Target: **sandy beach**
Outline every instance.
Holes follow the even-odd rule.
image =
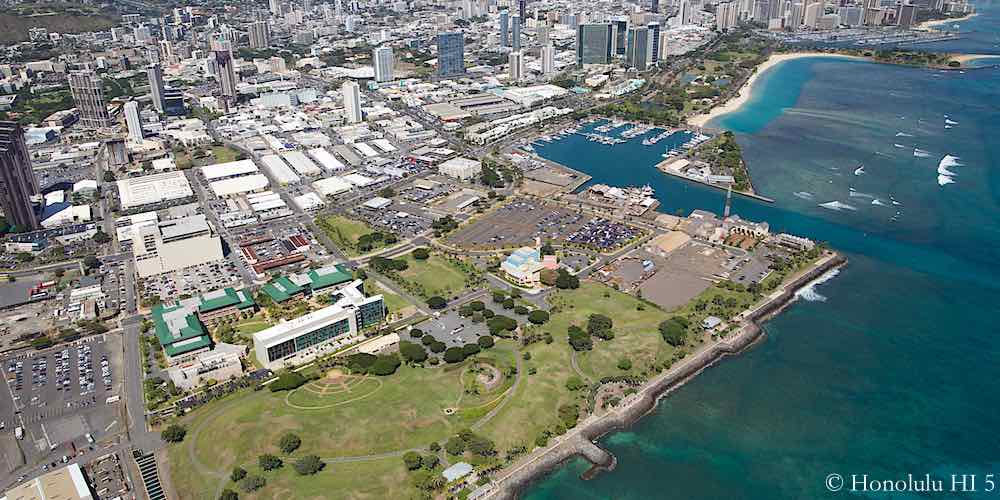
[[[786,61],[808,57],[825,57],[865,59],[858,56],[851,56],[821,52],[800,52],[798,53],[785,53],[772,55],[764,62],[758,66],[738,91],[736,95],[726,102],[711,109],[708,113],[704,113],[690,117],[686,120],[688,124],[699,127],[703,127],[711,120],[719,116],[738,110],[749,98],[752,92],[752,88],[758,77],[772,67]]]
[[[965,21],[979,15],[976,13],[971,13],[961,17],[927,21],[921,22],[917,27],[917,29],[925,29],[929,31],[936,31],[935,26],[949,25],[953,23]]]

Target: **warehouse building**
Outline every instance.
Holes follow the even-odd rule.
[[[39,477],[13,487],[0,496],[0,500],[91,500],[95,498],[92,494],[79,464],[73,463],[63,468],[51,471]]]
[[[201,167],[200,171],[207,181],[212,181],[260,172],[257,166],[251,159],[215,164]]]
[[[324,197],[337,195],[349,191],[353,188],[354,185],[340,177],[333,176],[328,178],[318,180],[312,183],[314,190],[320,195]]]
[[[262,192],[267,190],[269,186],[269,181],[265,175],[261,174],[253,174],[219,180],[210,183],[210,187],[215,195],[221,198],[226,198],[254,193]]]
[[[480,174],[482,170],[482,164],[480,161],[461,157],[457,157],[448,160],[440,164],[439,168],[441,174],[462,180],[472,179]]]
[[[200,214],[171,220],[148,226],[140,227],[133,239],[133,251],[137,275],[143,278],[157,275],[219,260],[223,258],[221,241],[206,219],[205,215]]]
[[[264,155],[260,159],[265,168],[278,183],[283,185],[296,184],[301,181],[300,177],[291,169],[283,159],[276,155]]]
[[[298,174],[305,176],[318,176],[321,172],[320,168],[302,152],[297,150],[282,153],[281,156]]]
[[[123,211],[140,206],[193,197],[194,193],[183,171],[171,171],[145,176],[122,179],[117,181],[121,207]]]
[[[329,306],[254,334],[254,349],[258,360],[264,367],[272,370],[301,364],[358,340],[364,328],[382,322],[385,317],[385,308],[382,295],[367,297],[360,291],[363,281],[356,280],[330,293],[335,303]]]
[[[322,148],[314,148],[307,151],[308,155],[312,157],[317,162],[325,169],[330,172],[335,172],[347,169],[346,165],[339,160],[326,150]]]

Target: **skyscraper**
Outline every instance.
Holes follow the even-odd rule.
[[[635,27],[628,30],[626,58],[626,65],[639,71],[644,71],[648,68],[652,52],[651,41],[648,28],[644,27]]]
[[[822,14],[823,3],[819,2],[812,2],[805,7],[804,12],[804,19],[803,21],[805,25],[811,28],[816,28],[818,25],[819,18]]]
[[[438,62],[438,75],[443,76],[465,74],[464,59],[464,34],[461,32],[447,32],[437,34]]]
[[[24,229],[33,230],[38,228],[38,222],[31,200],[32,196],[39,194],[39,188],[31,164],[30,158],[24,138],[21,126],[16,122],[0,121],[0,204],[9,223]]]
[[[582,66],[586,64],[609,64],[612,56],[612,25],[607,23],[600,23],[596,24],[579,24],[577,31],[577,65]]]
[[[659,13],[659,0],[651,0],[650,5],[650,12],[653,13]]]
[[[913,4],[905,3],[898,6],[897,20],[897,24],[900,29],[910,29],[913,25],[915,21],[915,16],[916,8]]]
[[[650,22],[647,26],[650,35],[651,43],[651,57],[650,59],[651,63],[655,65],[659,61],[660,29],[660,24],[657,22]]]
[[[103,92],[103,83],[101,77],[92,71],[78,71],[70,74],[69,80],[71,93],[80,115],[80,122],[83,127],[92,129],[110,127],[112,123],[106,104]]]
[[[539,47],[544,47],[548,45],[550,41],[550,27],[546,25],[536,27],[536,40]]]
[[[509,65],[509,71],[510,79],[514,82],[518,82],[523,79],[525,70],[524,59],[522,53],[519,51],[511,51],[508,57]]]
[[[159,64],[155,63],[147,66],[147,77],[149,82],[152,99],[152,103],[157,112],[161,113],[165,112],[164,84],[162,68]]]
[[[618,17],[611,21],[612,27],[612,33],[613,37],[612,44],[612,54],[615,55],[624,56],[626,52],[627,44],[628,19],[624,17]]]
[[[348,80],[341,87],[345,111],[345,118],[348,123],[360,123],[363,119],[360,97],[360,87],[355,81]]]
[[[511,46],[513,51],[519,51],[521,48],[521,20],[520,16],[516,15],[512,17],[512,41]]]
[[[144,138],[141,122],[138,109],[138,101],[130,101],[124,105],[124,112],[128,133],[128,138],[131,143],[141,143]]]
[[[500,11],[499,16],[500,42],[502,47],[506,47],[510,46],[510,42],[509,38],[510,28],[509,11],[506,9]]]
[[[731,1],[718,3],[716,6],[716,27],[718,31],[727,31],[736,27],[738,23],[738,4]],[[811,4],[818,6],[821,4]]]
[[[393,52],[391,47],[387,46],[381,46],[373,49],[373,63],[375,71],[375,78],[376,82],[387,82],[393,80]]]
[[[210,44],[216,66],[216,78],[220,86],[222,95],[229,101],[235,101],[237,94],[236,86],[238,82],[231,53],[231,44],[228,40],[218,39],[213,39]]]
[[[555,50],[552,44],[550,43],[541,48],[541,63],[543,75],[549,75],[555,72],[554,57],[555,59]]]
[[[268,25],[266,21],[257,21],[250,24],[248,31],[249,33],[249,47],[255,49],[261,49],[269,47],[270,43],[270,34]]]
[[[518,0],[518,14],[520,23],[524,23],[526,19],[526,0]]]

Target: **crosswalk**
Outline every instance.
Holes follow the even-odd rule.
[[[165,500],[166,496],[163,490],[158,473],[156,459],[154,455],[145,453],[140,450],[133,450],[133,457],[137,465],[149,500]]]

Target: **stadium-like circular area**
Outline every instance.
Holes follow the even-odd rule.
[[[370,397],[379,391],[384,384],[380,379],[363,376],[349,375],[335,369],[330,371],[324,378],[310,382],[289,392],[285,398],[285,402],[289,407],[300,410],[321,410],[349,404]]]

